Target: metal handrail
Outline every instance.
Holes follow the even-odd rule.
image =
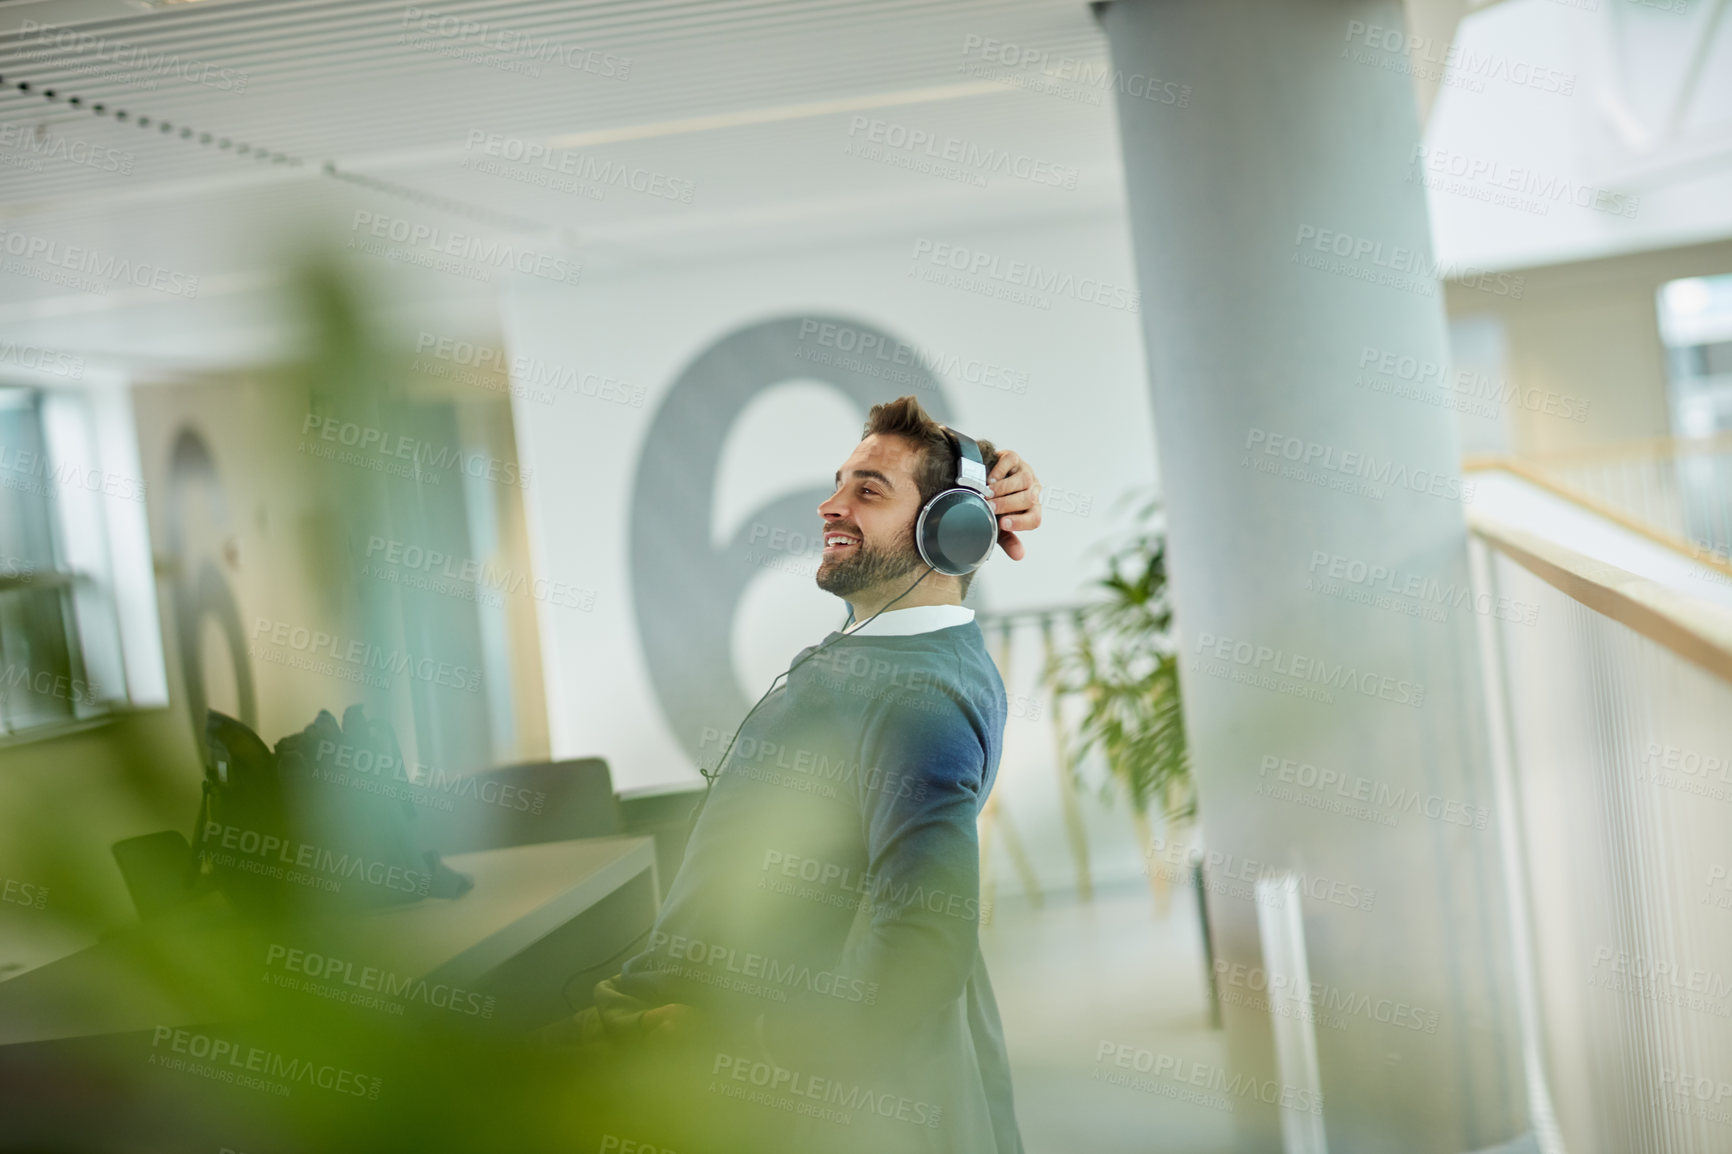
[[[1024,622],[1045,622],[1055,619],[1073,618],[1077,615],[1098,607],[1105,602],[1076,602],[1003,611],[976,610],[976,620],[984,627],[988,625],[1020,624]]]
[[[1732,612],[1580,553],[1529,532],[1502,523],[1476,510],[1467,515],[1471,534],[1581,605],[1634,631],[1727,682],[1732,683]]]
[[[1574,466],[1617,463],[1633,460],[1654,460],[1706,454],[1732,453],[1732,433],[1720,433],[1708,437],[1690,438],[1663,436],[1620,441],[1612,444],[1525,454],[1520,459],[1543,466]],[[1471,455],[1464,460],[1464,468],[1471,469],[1495,466],[1499,462],[1517,458],[1499,454]]]
[[[1732,564],[1716,555],[1713,550],[1704,550],[1699,543],[1659,529],[1559,480],[1546,471],[1535,459],[1504,455],[1481,455],[1465,458],[1463,472],[1486,472],[1502,470],[1519,477],[1596,515],[1669,550],[1689,557],[1692,561],[1732,578]],[[1732,452],[1732,440],[1728,440],[1728,450]]]

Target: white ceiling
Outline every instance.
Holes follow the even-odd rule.
[[[1067,57],[1105,62],[1105,41],[1082,0],[474,0],[413,5],[382,0],[195,0],[0,0],[0,229],[198,277],[198,300],[118,283],[91,292],[0,269],[0,336],[78,351],[119,378],[267,358],[294,342],[277,291],[290,260],[313,245],[353,242],[356,211],[560,254],[592,277],[782,246],[1052,215],[1123,212],[1111,88],[1073,99],[1027,89],[1039,67],[969,74],[988,38]],[[846,154],[858,116],[1078,170],[1074,189],[992,174],[979,187]],[[400,316],[440,314],[485,336],[497,313],[498,285],[360,256],[351,262]],[[640,169],[691,193],[687,204],[616,185],[568,191],[528,183],[557,173],[506,160],[504,176],[466,167],[489,157],[467,146],[473,132],[557,145],[574,174]],[[485,36],[442,37],[418,24],[419,14],[485,24]],[[100,149],[101,165],[68,161],[70,147]],[[483,54],[479,62],[426,50]]]
[[[1064,215],[1124,213],[1112,88],[1040,92],[1041,66],[971,71],[987,38],[1043,53],[1050,70],[1066,59],[1104,65],[1107,46],[1084,0],[480,0],[412,4],[382,0],[0,0],[0,229],[41,242],[78,245],[200,277],[200,299],[253,292],[313,239],[349,241],[356,210],[567,253],[593,271],[630,270],[826,240]],[[169,324],[155,318],[186,302],[122,284],[94,294],[0,268],[0,334],[30,333],[93,351],[142,348]],[[977,149],[1002,149],[1078,173],[1074,188],[1057,188],[999,173],[969,184],[848,154],[855,117],[877,118]],[[610,185],[600,197],[532,185],[543,169],[507,162],[505,176],[474,170],[473,132],[557,146],[572,166],[624,165],[692,189],[689,205]],[[1616,15],[1536,2],[1500,5],[1472,27],[1595,25]],[[363,259],[381,279],[439,299],[492,299],[491,286]],[[1411,23],[1440,38],[1470,6],[1470,0],[1414,0]],[[1457,129],[1476,140],[1512,114],[1487,97]],[[495,47],[423,29],[420,17],[483,24]],[[122,343],[94,319],[118,311],[147,319]],[[1586,81],[1570,116],[1587,115],[1604,103]],[[1551,112],[1522,131],[1549,140],[1563,138]],[[1704,22],[1729,0],[1696,0]],[[573,54],[577,69],[546,58],[547,48]],[[1685,43],[1708,34],[1678,24]],[[93,148],[109,163],[76,163]],[[1551,26],[1519,34],[1555,40]],[[1503,235],[1476,221],[1471,236]]]
[[[795,223],[818,205],[846,217],[851,205],[897,199],[979,202],[980,196],[944,197],[946,181],[843,155],[852,116],[870,115],[1084,169],[1116,195],[1119,172],[1109,90],[1096,105],[1034,93],[967,75],[969,37],[1012,41],[1063,56],[1103,59],[1105,45],[1085,5],[1074,0],[623,0],[480,0],[419,6],[376,0],[205,0],[146,9],[120,0],[0,1],[0,122],[126,154],[125,173],[43,156],[36,171],[0,164],[0,214],[48,229],[161,214],[217,195],[270,221],[285,208],[276,187],[296,201],[354,202],[356,179],[374,182],[358,202],[506,228],[655,250],[656,237],[691,235],[730,221]],[[595,162],[637,166],[692,184],[689,206],[614,186],[599,200],[464,168],[482,155],[465,147],[472,131],[564,144]],[[526,54],[482,49],[472,37],[443,37],[419,29],[415,12],[485,23],[494,41],[533,38]],[[630,68],[621,79],[535,57],[544,45],[597,52],[596,69]],[[80,51],[66,34],[19,34],[26,22],[68,27],[101,41]],[[1053,191],[996,177],[990,183],[1013,198]],[[448,51],[488,51],[486,63],[426,51],[428,42]],[[173,70],[177,58],[184,71],[212,70],[209,84],[192,83]],[[541,170],[507,164],[519,179]],[[1052,206],[1062,210],[1079,199],[1061,195]]]

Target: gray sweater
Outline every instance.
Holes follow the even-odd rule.
[[[717,1054],[717,1075],[772,1095],[812,1150],[885,1149],[1021,1154],[1002,1030],[978,943],[980,909],[977,819],[996,776],[1006,715],[1005,691],[977,625],[969,623],[907,636],[833,635],[796,656],[789,676],[749,718],[707,796],[647,948],[624,965],[618,988],[651,1006],[677,1002],[697,1006],[741,1040],[738,1054]]]

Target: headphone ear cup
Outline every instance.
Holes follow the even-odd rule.
[[[997,519],[982,496],[969,489],[955,488],[938,494],[923,507],[916,524],[916,544],[923,559],[935,570],[945,575],[960,576],[973,572],[987,559],[997,539]]]

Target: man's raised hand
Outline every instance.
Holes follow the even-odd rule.
[[[1031,467],[1014,451],[1001,450],[987,478],[993,496],[989,502],[998,519],[998,543],[1012,560],[1021,560],[1025,553],[1025,548],[1018,534],[1038,528],[1041,523],[1040,484]]]

